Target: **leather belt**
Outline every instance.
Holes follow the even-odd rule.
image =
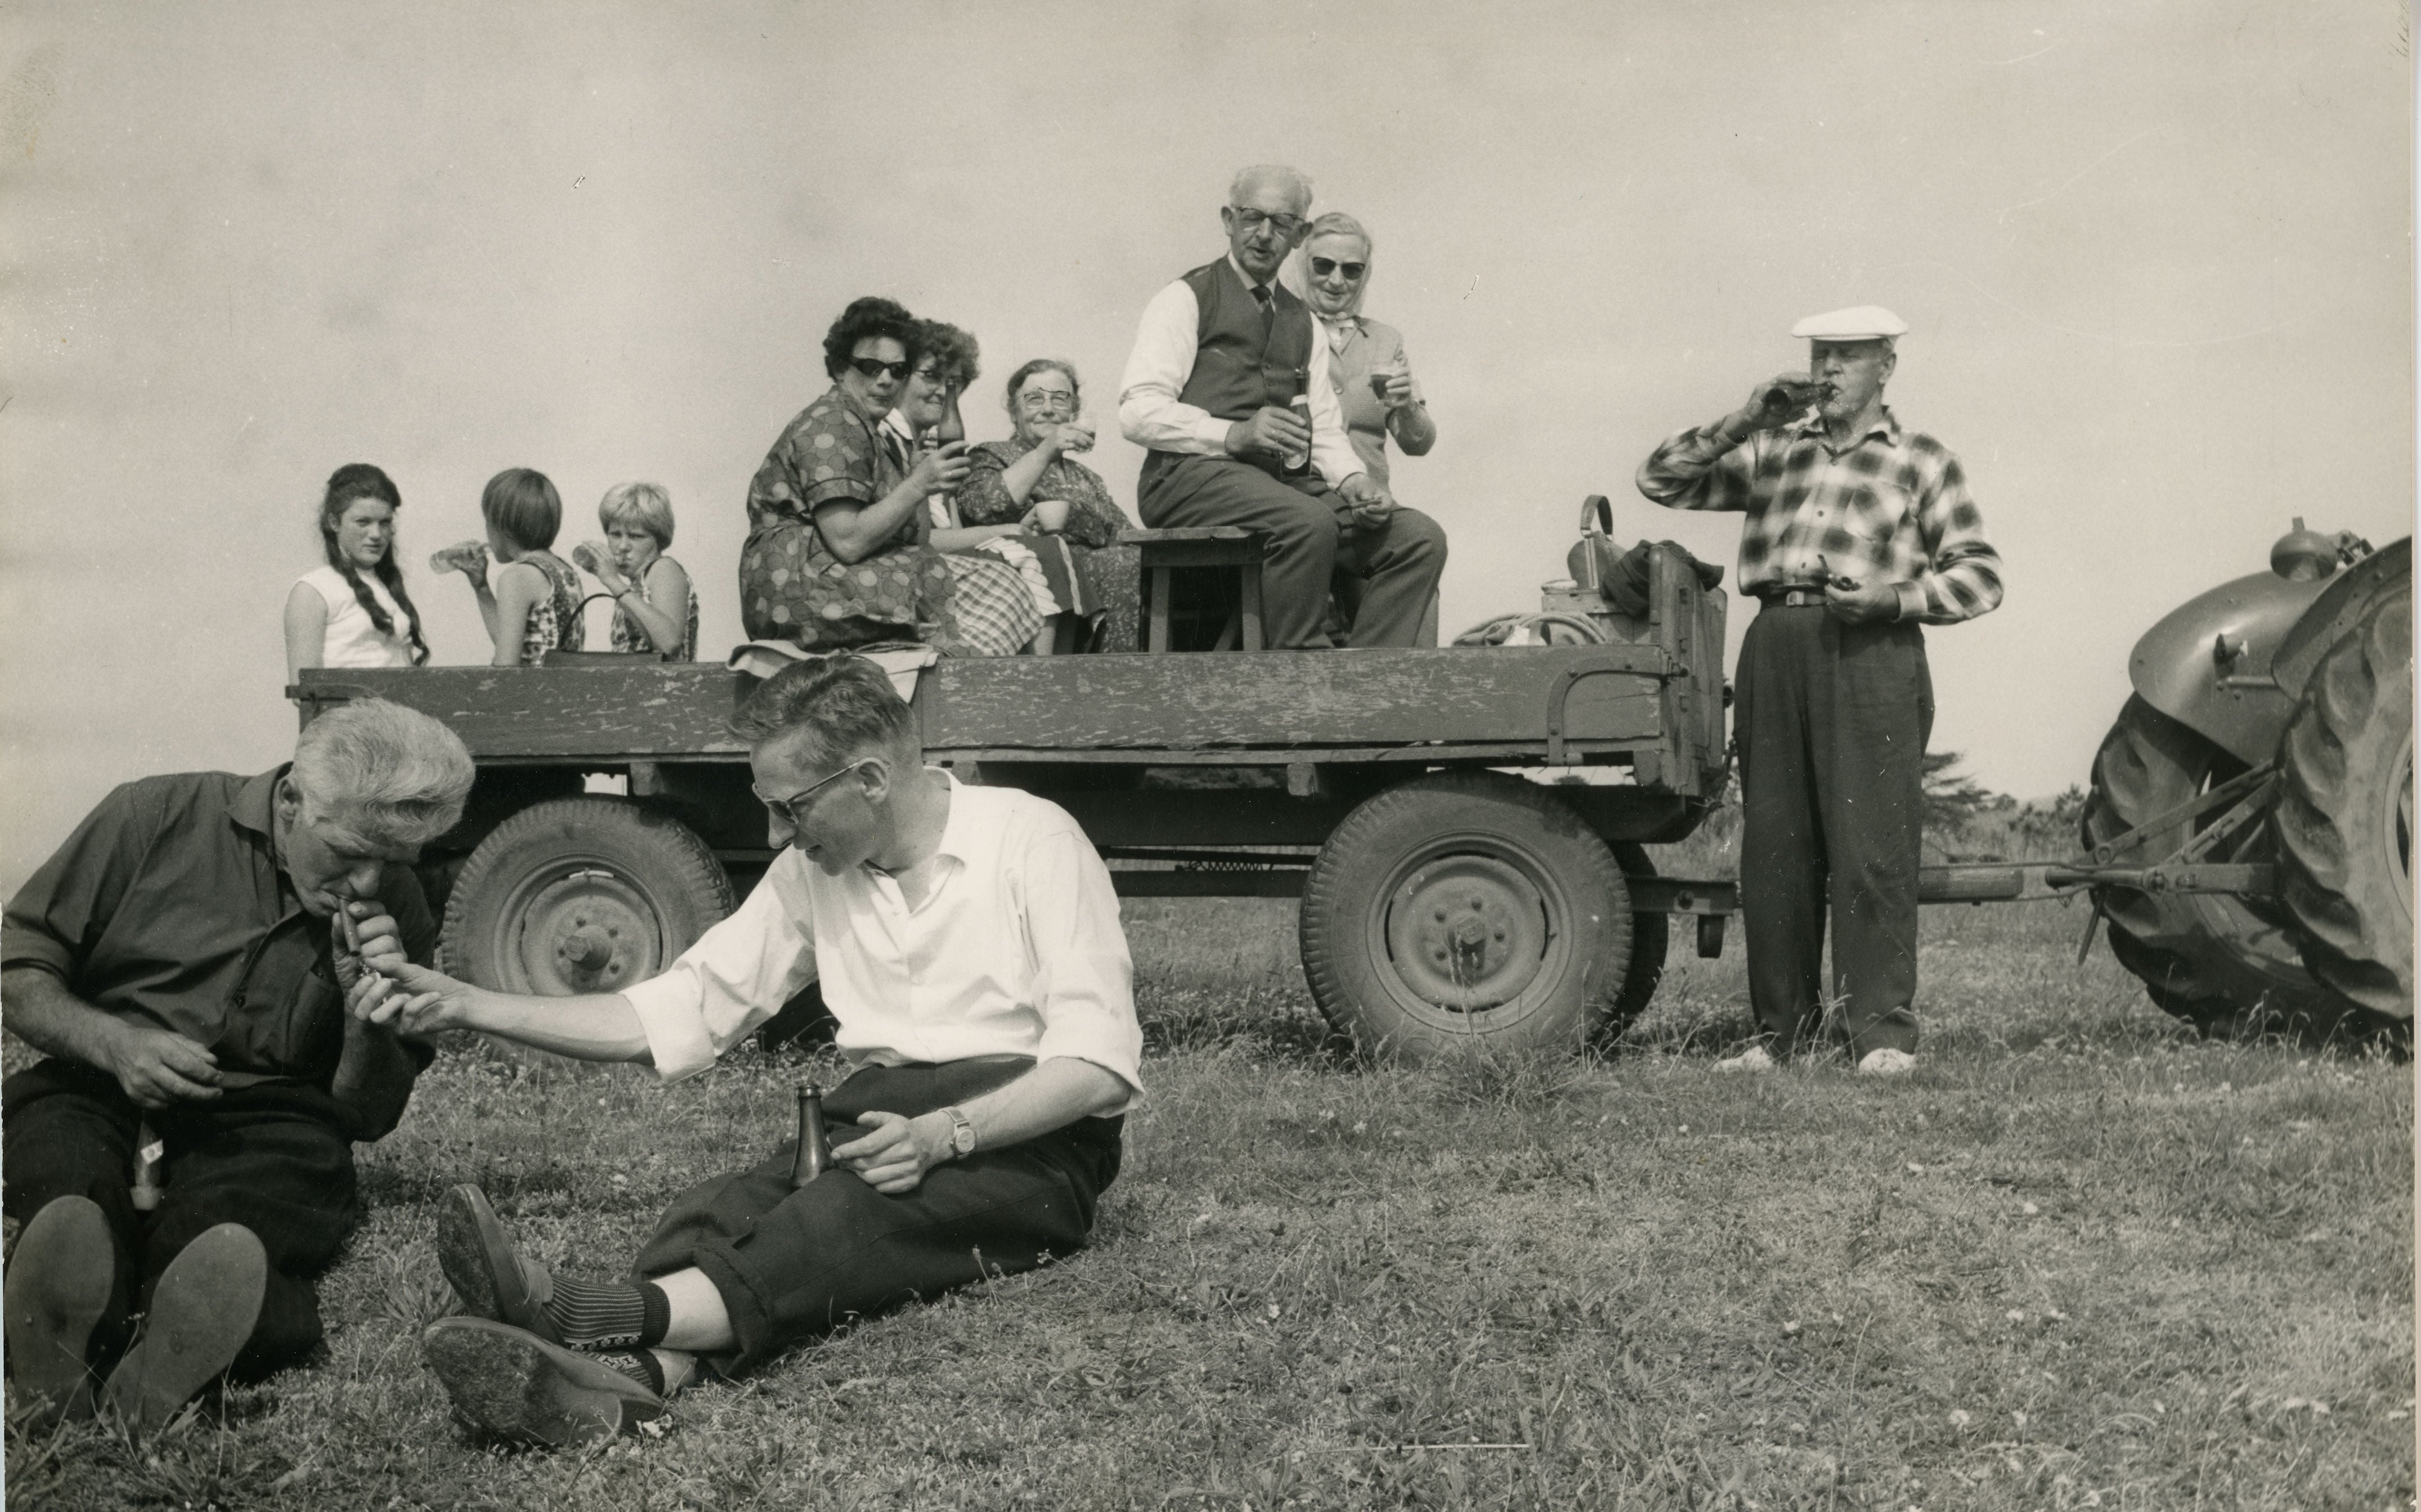
[[[1756,596],[1765,607],[1783,607],[1823,606],[1826,600],[1824,591],[1820,588],[1760,589]]]

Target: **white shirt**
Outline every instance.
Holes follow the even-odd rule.
[[[1142,1038],[1132,998],[1132,963],[1108,871],[1074,820],[1053,803],[1015,789],[964,786],[950,776],[951,803],[927,896],[912,909],[893,877],[866,865],[831,877],[793,848],[780,854],[737,912],[707,932],[664,974],[623,991],[643,1024],[657,1072],[667,1081],[697,1073],[817,978],[838,1026],[836,1045],[852,1067],[949,1062],[991,1054],[1081,1058],[1110,1071],[1138,1092]]]
[[[1147,305],[1122,382],[1118,418],[1125,439],[1144,448],[1188,455],[1224,456],[1230,423],[1178,397],[1191,374],[1198,346],[1199,306],[1191,286],[1180,278],[1160,290]],[[1333,488],[1364,469],[1346,434],[1342,414],[1328,378],[1329,350],[1317,318],[1306,311],[1312,329],[1306,396],[1312,419],[1312,463]],[[1231,253],[1226,260],[1248,288],[1258,287],[1237,264]]]
[[[344,576],[334,568],[324,566],[305,574],[298,582],[312,587],[323,599],[327,609],[320,665],[331,668],[370,668],[412,665],[410,638],[413,616],[401,609],[374,573],[362,573],[362,581],[389,617],[394,631],[382,633],[361,604]]]

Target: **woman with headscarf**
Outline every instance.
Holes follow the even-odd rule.
[[[1098,474],[1070,455],[1091,448],[1094,431],[1081,415],[1081,388],[1072,364],[1043,357],[1023,364],[1007,382],[1007,404],[1015,432],[1010,440],[978,444],[969,449],[970,475],[957,495],[959,517],[970,526],[1023,525],[1030,532],[1022,541],[1032,549],[1066,610],[1084,627],[1076,641],[1080,651],[1132,651],[1138,648],[1140,569],[1136,548],[1117,544],[1120,533],[1132,527]]]
[[[1349,214],[1331,212],[1319,216],[1308,228],[1304,245],[1305,300],[1330,346],[1329,375],[1342,409],[1349,438],[1370,478],[1389,487],[1386,442],[1390,436],[1406,456],[1424,456],[1435,443],[1436,429],[1410,370],[1398,331],[1360,314],[1369,277],[1372,241],[1361,224]]]

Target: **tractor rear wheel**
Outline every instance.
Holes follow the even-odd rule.
[[[2153,1003],[2209,1035],[2231,1035],[2278,1029],[2323,1032],[2341,1019],[2347,1005],[2312,977],[2290,933],[2232,895],[2164,893],[2102,886],[2094,895],[2109,922],[2113,951],[2123,966],[2143,980]],[[2081,831],[2087,850],[2115,839],[2243,772],[2244,766],[2207,738],[2132,695],[2097,754]],[[2211,812],[2145,836],[2126,857],[2150,864],[2176,852],[2221,815]],[[2266,860],[2263,831],[2256,825],[2209,857],[2216,863]]]
[[[2304,959],[2316,975],[2380,1019],[2409,1025],[2413,1014],[2414,968],[2412,865],[2414,750],[2410,592],[2381,604],[2320,662],[2281,744],[2282,794],[2273,820],[2284,900],[2304,935]]]
[[[1545,787],[1493,772],[1421,777],[1374,796],[1354,809],[1330,836],[1311,868],[1302,899],[1301,941],[1306,978],[1322,1015],[1368,1052],[1425,1063],[1471,1052],[1574,1051],[1601,1026],[1630,978],[1634,921],[1623,875],[1605,842]]]
[[[615,992],[659,974],[732,909],[733,896],[726,872],[711,850],[681,821],[625,799],[596,795],[544,801],[511,815],[486,836],[464,864],[447,900],[441,948],[447,972],[491,990],[544,996]]]

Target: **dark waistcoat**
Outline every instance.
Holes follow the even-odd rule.
[[[1245,420],[1265,405],[1282,408],[1306,391],[1314,321],[1299,297],[1273,281],[1270,288],[1273,298],[1266,306],[1257,300],[1227,259],[1224,257],[1181,275],[1197,301],[1196,355],[1179,397],[1221,420]],[[1141,480],[1146,486],[1178,460],[1177,455],[1154,451],[1147,456]]]

